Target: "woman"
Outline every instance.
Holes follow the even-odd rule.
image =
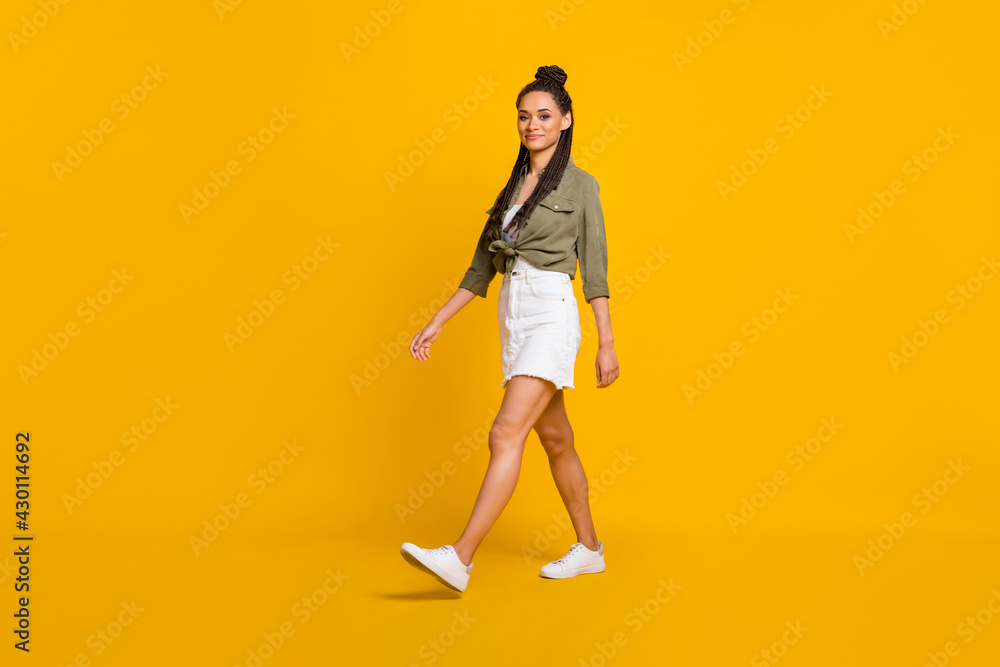
[[[489,434],[490,462],[466,529],[453,544],[427,550],[405,541],[400,550],[406,560],[456,591],[465,591],[473,565],[472,556],[512,496],[517,481],[527,435],[533,427],[548,455],[551,472],[578,537],[565,556],[540,568],[543,578],[566,578],[605,571],[603,544],[597,540],[589,506],[587,478],[573,444],[573,432],[564,407],[563,388],[573,388],[574,363],[581,344],[579,312],[572,281],[579,258],[583,294],[595,313],[599,344],[595,366],[599,389],[609,386],[619,375],[609,316],[605,230],[596,179],[576,166],[570,156],[573,130],[572,102],[565,88],[566,73],[557,66],[539,67],[534,80],[520,91],[516,103],[521,146],[508,183],[497,197],[475,251],[471,265],[455,293],[412,340],[409,352],[418,361],[430,359],[429,350],[445,323],[478,295],[485,298],[488,285],[497,273],[503,274],[498,304],[504,396]]]

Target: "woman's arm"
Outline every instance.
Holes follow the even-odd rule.
[[[431,318],[431,323],[436,322],[439,326],[443,326],[447,322],[465,306],[476,298],[476,294],[472,291],[463,287],[458,287],[455,292],[449,299]]]
[[[476,294],[467,288],[459,287],[449,299],[432,317],[428,324],[415,335],[409,347],[410,352],[414,359],[423,361],[430,358],[429,351],[431,345],[438,337],[444,324],[475,298]]]
[[[592,178],[586,185],[583,195],[584,217],[580,230],[577,245],[584,296],[588,303],[592,306],[598,331],[598,348],[595,365],[599,388],[606,388],[620,375],[611,327],[608,300],[610,292],[607,280],[607,250],[604,219],[599,193],[599,184]]]
[[[598,332],[598,348],[595,366],[599,389],[609,386],[619,375],[619,367],[614,347],[614,341],[611,327],[608,297],[593,297],[589,302],[592,307]]]

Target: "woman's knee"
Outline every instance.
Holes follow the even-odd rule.
[[[558,456],[574,449],[574,439],[572,429],[568,423],[558,425],[543,425],[536,428],[536,432],[543,447],[549,457]]]
[[[516,426],[507,422],[501,418],[497,418],[493,423],[489,432],[488,443],[489,449],[492,454],[511,452],[523,450],[524,442],[524,438],[519,436]]]

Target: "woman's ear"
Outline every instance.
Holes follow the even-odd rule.
[[[572,122],[572,118],[571,116],[572,112],[569,112],[563,117],[562,128],[564,130],[570,126]]]

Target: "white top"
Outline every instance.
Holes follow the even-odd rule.
[[[517,236],[517,231],[512,237],[503,229],[510,221],[522,204],[515,204],[509,210],[504,219],[501,229],[501,233],[503,240],[509,243],[514,242]]]
[[[519,254],[515,268],[519,270],[523,270],[529,268],[537,268],[535,265],[527,261],[524,257]],[[505,216],[503,226],[507,225],[522,205],[523,204],[514,204]],[[501,229],[501,236],[506,242],[511,243],[515,241],[519,232],[516,232],[514,236],[511,236]]]

